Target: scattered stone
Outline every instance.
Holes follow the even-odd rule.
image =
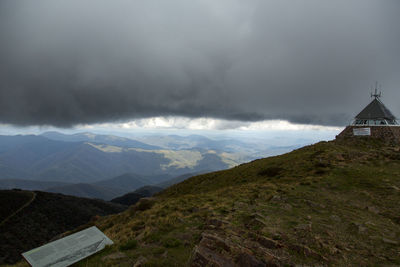
[[[120,252],[117,252],[113,253],[109,255],[105,256],[101,258],[102,261],[113,260],[115,260],[125,258],[127,257],[125,253]]]
[[[260,228],[266,226],[266,223],[263,221],[257,218],[253,218],[255,219],[251,219],[246,225],[247,228],[251,229],[256,228]]]
[[[189,240],[192,240],[193,237],[192,233],[188,232],[180,232],[182,233],[177,233],[176,237],[180,240],[183,241],[184,245],[189,244],[190,244]]]
[[[329,236],[329,237],[333,237],[334,235],[335,234],[331,231],[327,230],[325,230],[325,234]],[[333,230],[333,227],[330,226],[328,227],[324,225],[322,225],[326,228],[330,228],[328,229]]]
[[[357,231],[359,233],[363,233],[367,231],[368,230],[367,227],[366,228],[363,224],[355,222],[354,224],[354,222],[350,224],[350,228]]]
[[[203,233],[202,236],[202,238],[198,246],[205,247],[212,250],[216,249],[220,250],[222,249],[228,252],[230,251],[230,244],[226,241],[220,237],[207,233]]]
[[[333,221],[337,222],[341,222],[342,221],[340,217],[336,215],[331,215],[330,217]]]
[[[336,157],[337,160],[340,161],[346,161],[346,160],[343,155],[344,154],[337,154]]]
[[[310,223],[306,224],[300,224],[295,227],[295,230],[298,231],[311,231],[312,224]]]
[[[331,255],[339,254],[341,252],[338,248],[334,247],[329,247],[329,251]]]
[[[134,238],[139,241],[140,240],[142,240],[145,236],[146,231],[142,231]]]
[[[192,207],[190,210],[191,213],[196,213],[200,211],[200,209],[196,207]]]
[[[380,211],[377,207],[373,206],[367,206],[367,210],[375,214],[379,214],[380,212]]]
[[[363,233],[367,231],[367,227],[363,226],[364,225],[359,225],[358,227],[358,231],[359,233]]]
[[[281,234],[279,233],[274,233],[272,238],[275,240],[282,240],[283,239]]]
[[[366,208],[365,204],[357,202],[350,202],[349,205],[353,207],[361,209],[365,209]]]
[[[237,259],[237,263],[239,266],[248,267],[266,267],[266,264],[256,258],[252,255],[247,253],[242,253],[238,255],[236,259]],[[271,266],[270,264],[269,266]]]
[[[287,203],[283,205],[282,208],[287,211],[291,211],[292,209],[292,205],[291,205]]]
[[[399,243],[399,242],[385,238],[382,238],[382,241],[387,244],[394,245],[398,245]]]
[[[361,193],[366,196],[372,198],[372,196],[369,192],[365,191],[362,191]]]
[[[389,188],[391,188],[397,191],[400,191],[400,188],[394,185]]]
[[[324,205],[319,203],[315,203],[315,202],[309,200],[305,200],[305,203],[311,207],[314,208],[320,209],[324,209],[327,207]]]
[[[327,261],[327,259],[321,255],[310,248],[304,245],[290,244],[289,247],[289,249],[293,250],[307,257],[311,257],[316,259],[321,260]]]
[[[270,201],[273,202],[279,202],[283,199],[278,195],[275,195],[271,197]]]
[[[259,235],[256,239],[257,242],[266,248],[273,249],[277,249],[283,247],[280,243],[272,239],[266,237],[260,236]]]
[[[234,267],[235,263],[228,259],[222,256],[218,253],[210,249],[199,244],[200,245],[195,248],[190,266],[195,267],[211,266],[222,267]]]
[[[230,224],[228,221],[218,219],[214,218],[213,219],[209,219],[207,222],[207,225],[211,225],[217,227],[215,228],[220,228],[225,225]]]
[[[254,218],[258,218],[262,220],[266,220],[269,219],[265,216],[257,212],[258,213],[253,213],[251,216]]]
[[[235,202],[235,206],[240,209],[244,208],[248,206],[246,203],[238,201],[239,202]]]
[[[147,261],[147,259],[145,257],[141,256],[137,259],[137,260],[133,266],[134,267],[140,267],[144,266]]]
[[[368,221],[364,223],[365,225],[370,226],[375,226],[377,225],[369,221]]]

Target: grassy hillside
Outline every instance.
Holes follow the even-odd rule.
[[[309,265],[359,266],[400,265],[400,147],[387,146],[378,141],[356,140],[324,142],[302,148],[284,155],[258,160],[227,170],[193,177],[162,192],[154,198],[142,200],[123,213],[100,218],[95,224],[114,241],[115,245],[77,265],[79,266],[132,266],[136,261],[144,262],[146,266],[231,266],[235,264],[241,266],[284,266],[300,264]]]
[[[141,198],[150,197],[159,192],[163,190],[163,188],[155,186],[144,186],[134,191],[121,196],[113,199],[109,201],[114,203],[118,203],[123,205],[130,206],[137,203]]]

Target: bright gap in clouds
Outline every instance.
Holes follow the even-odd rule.
[[[217,139],[234,138],[238,138],[249,141],[263,141],[274,139],[282,139],[293,140],[288,143],[294,143],[301,139],[308,140],[306,143],[311,143],[324,140],[332,140],[344,128],[338,127],[331,127],[316,125],[296,124],[283,120],[269,120],[253,122],[248,122],[209,118],[191,118],[183,117],[169,116],[167,117],[155,117],[143,119],[138,119],[126,122],[108,123],[86,125],[82,125],[74,130],[77,131],[88,131],[102,133],[114,133],[122,136],[135,138],[144,135],[160,135],[171,134],[185,136],[195,134],[202,135]]]
[[[155,117],[121,122],[78,125],[72,128],[58,128],[50,126],[41,126],[19,127],[8,125],[2,125],[0,128],[0,134],[5,135],[28,134],[39,134],[48,131],[57,131],[67,134],[71,134],[81,132],[90,132],[98,134],[109,134],[135,138],[147,135],[166,135],[171,134],[184,136],[196,134],[218,139],[219,138],[237,138],[256,141],[254,140],[288,139],[292,140],[307,139],[308,143],[326,140],[332,140],[344,128],[304,124],[296,124],[283,120],[268,120],[252,122],[227,120],[212,118],[193,118],[173,116]]]
[[[140,129],[159,130],[185,130],[218,131],[228,130],[251,131],[266,131],[270,130],[275,131],[296,131],[303,130],[340,131],[342,127],[332,127],[316,125],[296,124],[283,120],[268,120],[253,122],[248,122],[209,118],[193,118],[169,116],[167,117],[154,117],[150,118],[133,120],[128,122],[111,123],[107,123],[87,125],[82,125],[81,128],[92,129],[100,128],[105,129],[113,129],[136,130]]]

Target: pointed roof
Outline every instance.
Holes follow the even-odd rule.
[[[384,104],[380,101],[378,97],[374,97],[376,98],[360,112],[355,118],[358,119],[364,119],[368,120],[381,119],[394,120],[396,119],[389,109],[386,108]]]

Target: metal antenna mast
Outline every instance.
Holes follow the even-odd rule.
[[[376,99],[381,97],[382,96],[381,91],[381,86],[379,86],[379,94],[378,91],[378,82],[376,82],[375,87],[375,91],[373,94],[371,91],[371,97],[375,97]]]

